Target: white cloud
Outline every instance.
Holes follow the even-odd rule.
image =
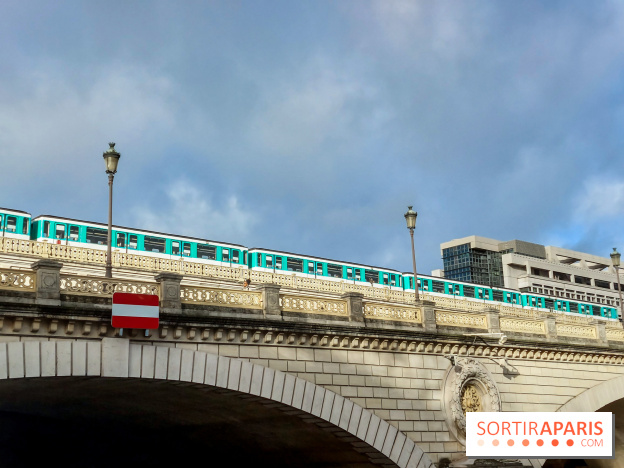
[[[225,201],[224,206],[217,206],[213,201],[210,193],[206,193],[185,179],[179,179],[170,184],[165,191],[166,199],[155,210],[152,206],[138,205],[131,209],[134,214],[133,222],[146,229],[221,241],[240,243],[247,240],[249,235],[258,222],[257,213],[241,205],[237,196],[231,195]]]
[[[416,2],[412,0],[398,0],[394,1],[372,0],[370,12],[374,23],[382,33],[374,38],[393,48],[399,53],[406,53],[413,57],[428,54],[432,51],[435,56],[445,59],[456,59],[477,52],[481,41],[487,33],[491,12],[491,6],[482,3],[478,5],[464,2]]]
[[[364,85],[358,80],[346,73],[339,73],[323,59],[314,59],[303,71],[301,80],[291,84],[272,83],[273,89],[266,90],[264,103],[252,123],[250,134],[253,141],[277,156],[300,157],[315,153],[327,139],[344,139],[350,132],[350,128],[356,119],[360,118],[352,107],[360,101],[368,101],[374,93],[371,88]],[[371,118],[380,120],[380,113],[374,113]]]
[[[70,73],[53,64],[42,64],[36,70],[25,71],[20,93],[16,95],[5,95],[0,104],[0,139],[5,157],[5,169],[11,169],[13,174],[22,173],[32,174],[57,171],[62,175],[73,174],[84,175],[86,159],[98,156],[92,152],[95,144],[100,152],[106,149],[106,143],[111,140],[135,143],[145,150],[150,143],[148,135],[158,134],[176,123],[172,102],[173,88],[170,79],[140,68],[119,66],[104,68],[93,81],[85,80],[76,83]]]
[[[603,177],[596,177],[586,181],[584,185],[583,190],[577,201],[576,217],[579,221],[590,222],[596,222],[605,219],[611,219],[624,214],[624,181],[610,180]]]

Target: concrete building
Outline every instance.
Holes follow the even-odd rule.
[[[609,257],[602,257],[552,246],[545,246],[518,240],[502,241],[476,236],[470,236],[441,244],[445,278],[488,285],[494,287],[503,287],[574,300],[619,306],[618,284],[615,270]],[[620,275],[624,275],[624,271],[620,267]]]

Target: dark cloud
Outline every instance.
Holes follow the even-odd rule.
[[[47,2],[7,2],[0,9],[0,144],[4,152],[0,205],[103,222],[106,215],[106,181],[101,154],[114,139],[122,156],[115,186],[116,222],[205,237],[411,270],[409,240],[403,217],[409,203],[418,210],[417,243],[419,269],[425,272],[441,267],[439,243],[473,234],[505,240],[515,238],[582,248],[597,255],[622,242],[623,221],[600,209],[617,199],[624,162],[620,155],[623,142],[624,9],[618,2],[417,2],[400,0],[361,2],[184,2],[51,4]]]

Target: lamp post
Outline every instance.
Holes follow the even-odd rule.
[[[113,185],[114,174],[117,172],[117,165],[121,155],[114,149],[115,142],[109,143],[110,148],[102,154],[106,164],[106,173],[108,174],[109,196],[108,225],[108,237],[107,248],[106,267],[105,278],[112,278],[112,257],[111,253],[112,239],[112,207]]]
[[[408,210],[404,216],[406,220],[407,226],[410,232],[411,240],[412,254],[414,277],[415,297],[415,301],[418,302],[419,300],[418,286],[416,265],[414,243],[414,231],[416,223],[417,214],[418,213],[412,210],[412,206],[408,206]]]
[[[620,321],[624,321],[624,305],[622,300],[622,296],[621,285],[619,277],[620,255],[616,248],[613,248],[613,252],[610,254],[614,268],[616,273],[617,283],[617,287],[619,295],[620,311],[621,314]]]

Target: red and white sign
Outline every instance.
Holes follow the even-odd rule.
[[[614,458],[614,421],[612,413],[600,412],[468,412],[466,416],[466,455],[470,458],[585,458]]]
[[[139,294],[116,292],[113,294],[112,317],[112,326],[115,328],[157,329],[159,325],[159,295]]]

